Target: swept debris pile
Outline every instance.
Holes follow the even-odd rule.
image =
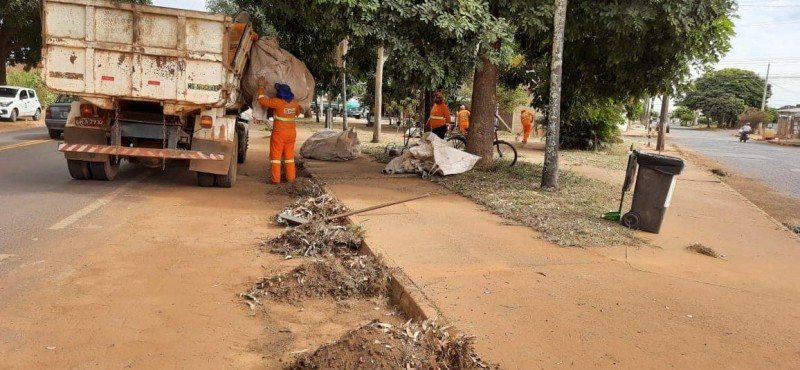
[[[310,298],[332,297],[338,300],[350,299],[354,298],[361,299],[387,296],[391,278],[389,267],[376,258],[369,256],[353,254],[336,258],[324,258],[308,262],[286,273],[264,278],[255,283],[248,293],[241,295],[255,302],[263,297],[278,301],[294,303]]]
[[[686,250],[692,252],[703,255],[715,258],[720,258],[724,257],[711,248],[700,243],[693,243],[686,247]]]
[[[301,198],[280,213],[303,218],[310,221],[303,225],[287,228],[275,238],[265,240],[262,245],[268,248],[274,253],[278,253],[288,257],[295,256],[316,257],[341,252],[348,253],[359,250],[363,243],[363,230],[358,226],[348,225],[344,219],[328,221],[324,221],[325,217],[337,215],[349,210],[332,196],[323,192],[316,183],[310,182],[299,191],[319,195]],[[283,218],[276,216],[275,220],[277,224],[288,225]]]
[[[473,338],[459,334],[454,336],[450,334],[447,327],[440,327],[436,320],[415,323],[410,320],[401,327],[397,327],[376,321],[349,332],[336,342],[324,345],[311,354],[301,356],[289,369],[352,369],[356,368],[385,369],[488,369],[499,367],[483,362],[473,351]]]

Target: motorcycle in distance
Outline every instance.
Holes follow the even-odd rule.
[[[739,141],[745,143],[746,143],[749,138],[749,134],[747,132],[741,131],[740,130]]]
[[[748,124],[750,123],[745,123],[739,130],[739,141],[743,143],[746,143],[749,138],[749,134],[752,130],[750,125]]]

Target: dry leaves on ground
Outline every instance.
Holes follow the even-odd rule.
[[[473,338],[459,334],[451,335],[447,327],[440,327],[436,320],[415,323],[409,320],[401,328],[376,321],[349,332],[339,340],[321,347],[311,354],[303,354],[289,369],[351,369],[358,368],[381,369],[482,369],[497,368],[483,362],[473,351]]]
[[[333,297],[337,300],[352,299],[361,299],[387,296],[391,280],[390,268],[380,260],[370,256],[352,254],[348,256],[329,257],[310,261],[294,269],[290,272],[263,278],[254,284],[250,291],[241,295],[256,302],[261,298],[267,298],[278,301],[295,303],[306,299],[313,298]]]

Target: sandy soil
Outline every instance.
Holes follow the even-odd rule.
[[[15,122],[0,121],[0,132],[12,131],[30,128],[37,127],[45,127],[44,118],[42,118],[38,121],[34,121],[30,118],[21,118]]]
[[[290,200],[282,186],[266,186],[266,132],[254,128],[247,164],[240,167],[239,181],[233,189],[201,188],[194,185],[194,178],[184,167],[175,166],[155,175],[107,205],[63,231],[48,231],[58,234],[58,242],[40,249],[47,252],[24,261],[11,257],[1,262],[15,265],[0,281],[0,367],[5,369],[56,368],[278,368],[295,357],[291,352],[311,350],[375,319],[386,320],[392,312],[379,302],[316,300],[293,305],[267,302],[253,313],[238,296],[260,277],[288,271],[300,263],[258,250],[259,239],[281,230],[269,220]]]

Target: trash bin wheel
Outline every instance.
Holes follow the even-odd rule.
[[[640,216],[635,212],[628,212],[622,216],[621,222],[625,226],[632,229],[639,229],[640,223]]]

